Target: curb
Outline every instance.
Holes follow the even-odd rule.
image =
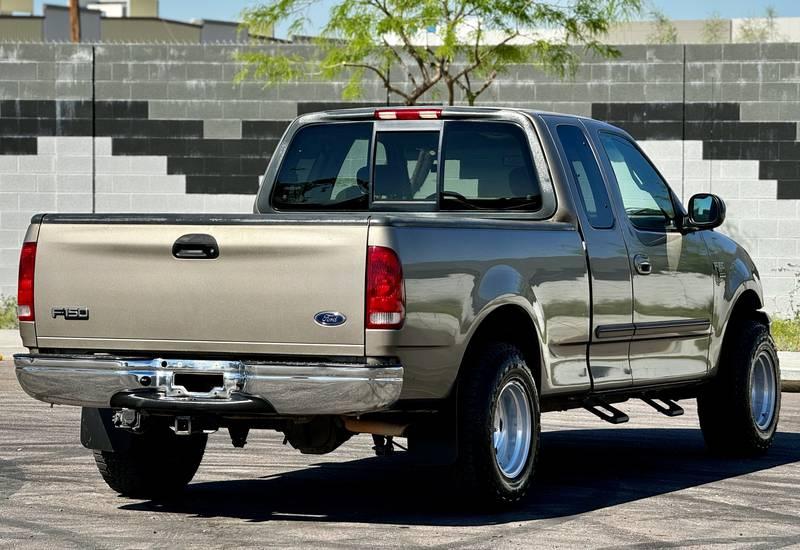
[[[800,392],[800,352],[779,352],[779,359],[781,367],[782,389],[783,392]]]
[[[0,361],[8,361],[13,360],[13,355],[19,353],[24,353],[26,348],[23,348],[18,329],[0,329]]]

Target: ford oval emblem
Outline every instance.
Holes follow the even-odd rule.
[[[347,319],[343,313],[325,311],[317,313],[314,317],[315,322],[320,325],[326,327],[330,327],[339,326],[345,323]]]

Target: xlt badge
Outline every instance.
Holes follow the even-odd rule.
[[[64,318],[66,320],[89,320],[89,309],[86,307],[78,307],[55,307],[51,309],[51,314],[53,319],[60,317]]]

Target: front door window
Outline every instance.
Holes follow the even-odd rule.
[[[620,136],[601,132],[601,138],[616,178],[626,214],[636,229],[661,232],[676,228],[676,216],[671,194],[667,185],[644,155],[628,140]]]

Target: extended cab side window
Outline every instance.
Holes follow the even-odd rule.
[[[601,138],[616,178],[626,214],[634,227],[648,231],[661,231],[674,229],[676,217],[670,189],[647,158],[625,137],[603,132]]]
[[[443,172],[440,208],[446,210],[488,209],[495,210],[511,209],[536,210],[541,209],[542,201],[540,185],[530,152],[530,147],[523,129],[512,123],[479,121],[450,121],[445,124],[442,156]]]
[[[558,125],[557,133],[568,162],[568,166],[576,182],[582,206],[592,227],[600,229],[607,229],[614,226],[614,218],[600,168],[585,135],[581,129],[572,125]]]

